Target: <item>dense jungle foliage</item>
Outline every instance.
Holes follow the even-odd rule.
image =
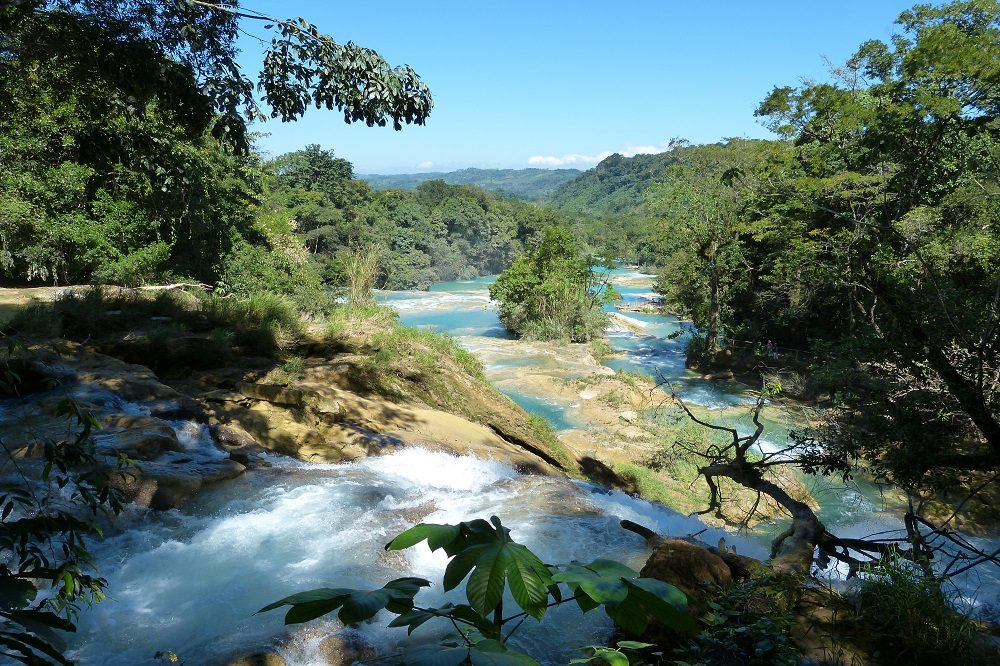
[[[450,185],[438,179],[421,183],[413,193],[401,190],[374,191],[365,181],[354,179],[351,164],[314,145],[278,158],[268,165],[273,175],[271,193],[267,208],[270,214],[294,221],[294,230],[313,258],[322,263],[329,282],[341,283],[344,251],[355,246],[378,244],[384,246],[383,271],[377,285],[389,289],[425,289],[433,282],[468,278],[499,273],[511,263],[524,247],[540,237],[541,230],[563,219],[560,214],[467,185]]]

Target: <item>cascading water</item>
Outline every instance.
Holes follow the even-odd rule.
[[[619,518],[628,518],[667,533],[687,534],[704,528],[698,521],[622,494],[558,478],[524,476],[497,462],[411,449],[390,455],[342,465],[310,465],[273,457],[273,466],[203,493],[182,511],[136,512],[126,518],[126,530],[99,543],[94,550],[99,568],[108,579],[110,599],[83,613],[70,655],[84,664],[148,664],[156,651],[172,650],[189,663],[206,663],[257,647],[274,646],[292,665],[320,664],[316,638],[342,629],[334,620],[319,620],[322,630],[285,632],[280,611],[254,617],[255,610],[290,593],[318,587],[377,587],[394,578],[413,574],[440,582],[446,561],[442,553],[432,553],[423,545],[389,555],[382,548],[394,535],[419,521],[445,523],[498,515],[516,538],[552,563],[608,557],[640,568],[649,551],[642,539],[618,527]],[[581,644],[606,639],[611,625],[599,612],[583,615],[572,605],[555,612],[537,627],[525,625],[519,645],[551,664],[566,664]],[[405,637],[405,631],[385,629],[386,617],[359,629],[371,643],[389,650]],[[761,544],[735,538],[740,553],[764,556]],[[438,587],[419,596],[428,604],[443,601]],[[433,638],[433,626],[416,634]],[[721,531],[703,538],[719,538]]]

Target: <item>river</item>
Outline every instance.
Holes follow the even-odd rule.
[[[320,644],[324,635],[346,631],[334,620],[319,620],[291,633],[282,626],[282,612],[253,615],[257,609],[290,593],[318,587],[377,587],[394,578],[413,574],[439,581],[446,561],[421,546],[388,556],[382,546],[394,535],[418,521],[453,522],[498,514],[516,538],[538,552],[548,563],[611,557],[639,568],[649,552],[643,540],[617,526],[624,517],[667,534],[684,535],[704,530],[703,523],[660,506],[590,484],[555,478],[524,476],[498,462],[413,449],[349,464],[310,465],[272,455],[273,466],[215,486],[182,508],[163,512],[129,510],[120,520],[120,530],[94,546],[95,561],[108,582],[109,599],[81,613],[78,633],[69,639],[69,655],[83,664],[154,664],[154,652],[171,650],[189,664],[218,663],[235,654],[271,648],[295,666],[321,665]],[[518,368],[550,368],[554,372],[573,374],[549,348],[509,342],[487,295],[490,278],[434,285],[429,292],[387,292],[378,298],[397,309],[403,322],[448,333],[484,360],[488,377],[524,408],[548,419],[558,431],[585,428],[571,402],[532,391],[516,382]],[[685,325],[669,315],[629,314],[644,325],[642,334],[619,328],[608,333],[613,346],[625,353],[606,364],[670,378],[688,401],[726,412],[753,399],[748,387],[735,383],[710,382],[684,370],[684,339],[670,335]],[[607,639],[611,625],[598,613],[583,615],[574,607],[560,608],[540,626],[529,622],[517,640],[548,664],[563,664],[580,655],[577,647]],[[848,489],[827,484],[813,487],[828,523],[853,537],[899,526],[897,516],[885,508],[874,488]],[[775,524],[741,535],[710,529],[701,537],[710,542],[723,536],[743,554],[764,558]],[[652,299],[650,276],[619,269],[613,276],[626,302]],[[357,629],[369,642],[391,651],[405,638],[405,631],[385,629],[386,616]],[[977,585],[1000,590],[1000,581],[988,579],[963,583],[962,592],[973,604],[985,598]],[[427,604],[443,599],[438,587],[422,593]],[[784,436],[778,423],[767,438],[778,444]],[[426,625],[416,635],[433,639],[435,631]]]

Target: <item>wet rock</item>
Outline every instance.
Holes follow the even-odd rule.
[[[121,492],[127,500],[141,506],[161,510],[175,508],[184,504],[207,484],[239,477],[247,468],[236,461],[225,459],[196,460],[179,453],[170,453],[153,462],[144,462],[132,467],[111,470],[106,473],[107,483]]]
[[[169,451],[184,451],[173,428],[162,420],[150,416],[121,414],[110,414],[103,419],[107,428],[94,437],[100,448],[120,453],[139,460],[151,460]]]
[[[105,473],[105,481],[110,488],[118,491],[125,502],[130,502],[144,508],[150,507],[158,487],[158,482],[154,479],[144,477],[142,470],[137,467],[120,468],[111,469]]]
[[[262,651],[238,657],[228,662],[228,666],[287,666],[285,659],[276,653],[269,651]]]
[[[377,655],[377,651],[373,645],[366,640],[359,634],[352,632],[345,632],[329,636],[322,641],[319,646],[319,653],[323,663],[332,666],[349,666],[357,662],[365,662],[375,659]]]
[[[215,423],[210,426],[212,436],[221,447],[228,449],[246,449],[258,446],[256,440],[245,430],[237,426]]]

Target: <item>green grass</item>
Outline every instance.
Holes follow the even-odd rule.
[[[654,383],[651,377],[645,374],[633,371],[622,369],[618,369],[615,374],[615,378],[632,388],[638,390],[646,390],[653,387]]]
[[[450,336],[425,329],[419,329],[398,324],[374,337],[373,342],[378,360],[388,364],[406,356],[415,364],[410,367],[410,371],[419,375],[431,374],[437,371],[440,357],[451,358],[467,374],[481,382],[486,382],[485,372],[481,362],[473,355],[464,349]]]
[[[914,566],[902,560],[889,559],[863,573],[854,596],[856,617],[871,635],[885,664],[914,664],[955,663],[956,655],[962,655],[962,663],[971,665],[1000,663],[1000,651],[996,646],[988,647],[979,641],[979,628],[970,618],[956,611],[941,582],[925,576]]]
[[[592,354],[598,362],[605,358],[609,357],[615,354],[615,351],[606,338],[595,338],[589,342]]]
[[[527,419],[528,424],[535,436],[544,443],[550,454],[567,470],[573,470],[577,467],[571,456],[557,436],[551,425],[545,418],[538,415],[528,414]]]
[[[628,485],[630,491],[636,493],[644,499],[662,504],[666,506],[676,506],[676,498],[665,482],[658,478],[656,472],[644,466],[632,463],[622,462],[612,462],[609,467]]]

